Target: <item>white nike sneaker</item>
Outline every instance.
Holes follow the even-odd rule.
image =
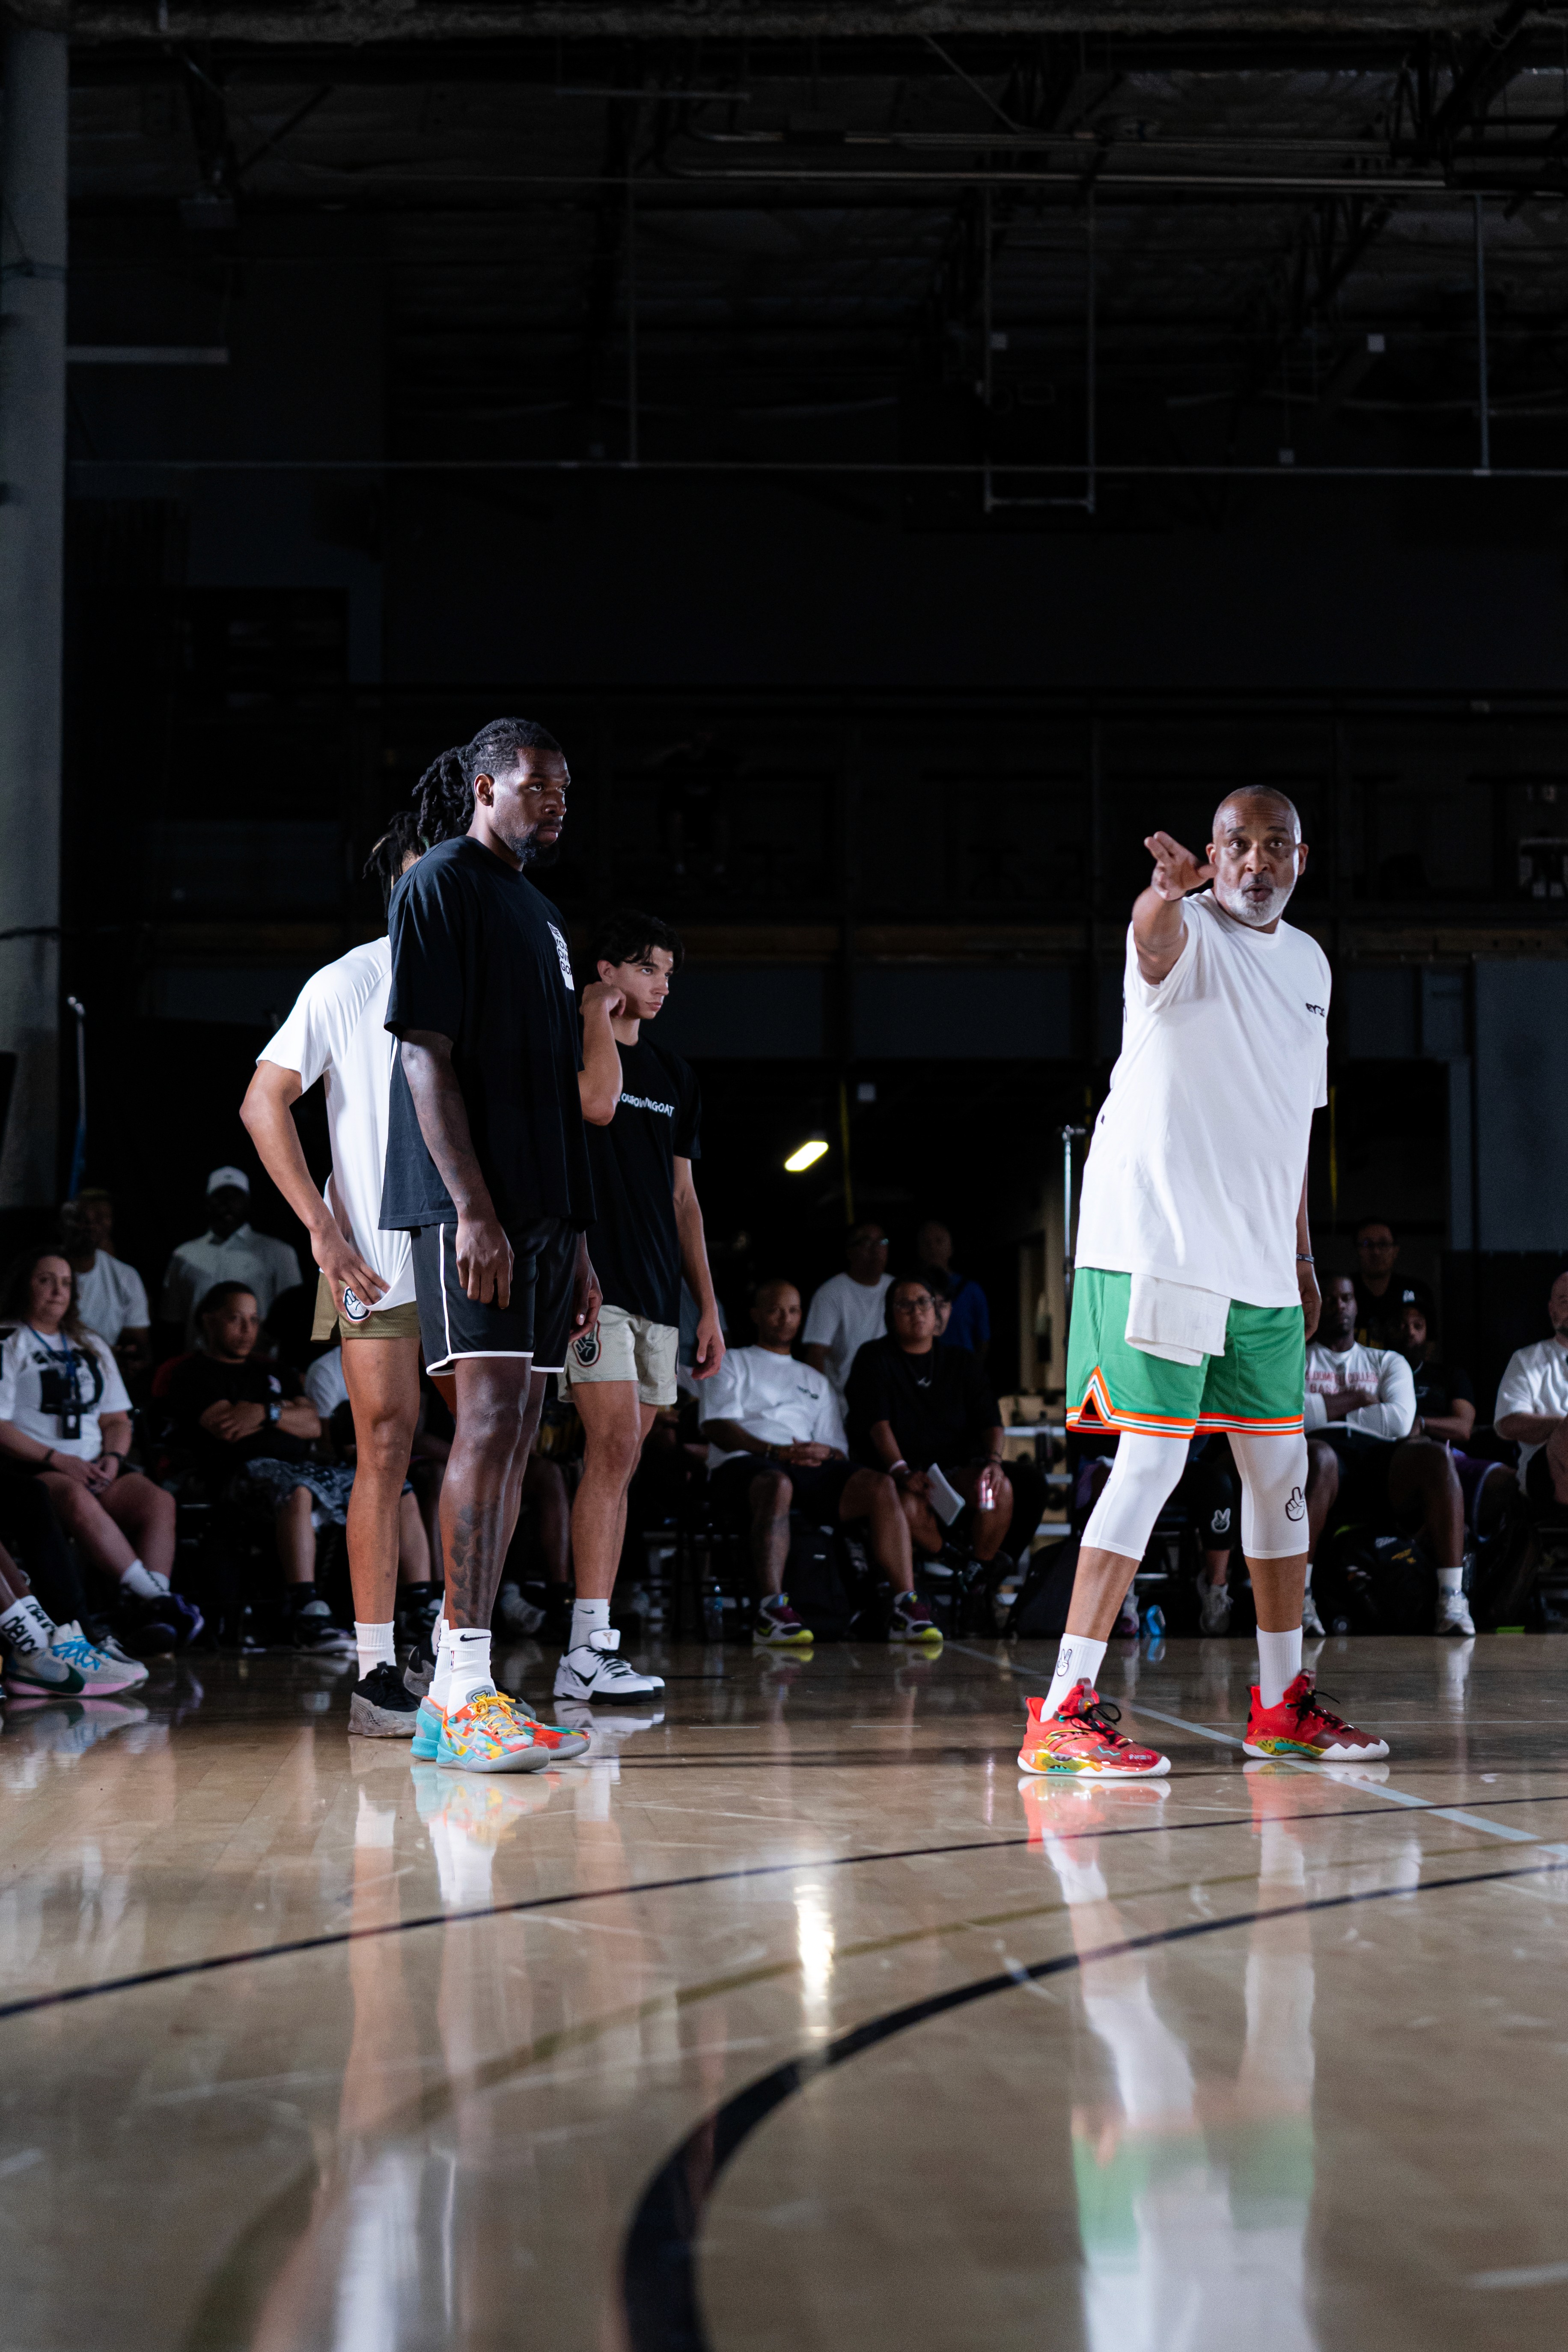
[[[645,1699],[665,1689],[662,1677],[640,1674],[616,1654],[620,1639],[618,1630],[601,1629],[595,1632],[586,1643],[563,1652],[553,1683],[554,1698],[600,1702]]]
[[[1321,1639],[1326,1637],[1326,1631],[1316,1607],[1312,1592],[1309,1586],[1304,1594],[1302,1612],[1302,1633],[1309,1637]]]
[[[1463,1591],[1452,1593],[1439,1592],[1434,1631],[1440,1635],[1455,1635],[1467,1638],[1475,1636],[1476,1628]]]
[[[149,1669],[143,1663],[94,1645],[85,1636],[79,1622],[73,1621],[57,1627],[50,1642],[51,1652],[81,1675],[89,1696],[102,1697],[139,1686],[149,1679]]]

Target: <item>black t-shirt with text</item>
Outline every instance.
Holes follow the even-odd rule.
[[[177,1365],[170,1380],[164,1397],[177,1434],[191,1446],[198,1466],[210,1478],[220,1482],[253,1459],[300,1462],[311,1459],[309,1443],[268,1423],[250,1435],[230,1443],[200,1427],[200,1416],[216,1402],[267,1403],[295,1399],[302,1393],[300,1378],[290,1369],[251,1359],[227,1363],[203,1353],[195,1353]]]
[[[619,1045],[623,1091],[609,1126],[586,1128],[596,1213],[588,1248],[605,1303],[666,1326],[679,1326],[681,1261],[673,1202],[674,1158],[698,1159],[700,1098],[696,1075],[677,1055],[652,1044],[640,1034],[636,1045]]]
[[[396,1036],[425,1030],[448,1037],[476,1154],[500,1220],[509,1230],[555,1216],[584,1230],[593,1221],[594,1202],[578,1087],[582,1039],[568,950],[559,911],[515,868],[468,835],[428,851],[399,884],[391,908],[392,977],[385,1026]],[[456,1223],[457,1211],[423,1139],[399,1053],[394,1063],[381,1224],[389,1229]]]
[[[912,1469],[964,1463],[975,1453],[989,1432],[1001,1424],[996,1403],[972,1350],[936,1345],[927,1356],[907,1354],[889,1336],[864,1344],[856,1353],[847,1386],[847,1425],[853,1455],[873,1465],[879,1461],[869,1441],[870,1427],[880,1420],[889,1422],[901,1454]]]
[[[1474,1388],[1468,1375],[1460,1368],[1434,1360],[1412,1366],[1418,1415],[1444,1417],[1450,1413],[1455,1401],[1475,1402]]]

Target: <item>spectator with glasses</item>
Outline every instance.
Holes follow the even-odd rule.
[[[936,1469],[969,1509],[968,1534],[974,1560],[982,1570],[993,1563],[1010,1529],[1015,1498],[1003,1457],[1004,1432],[996,1404],[972,1350],[937,1343],[938,1312],[931,1287],[923,1278],[912,1276],[891,1283],[886,1298],[886,1334],[858,1349],[849,1379],[847,1428],[855,1457],[891,1475],[902,1499],[914,1544],[928,1556],[941,1552],[945,1536],[932,1502],[941,1497],[931,1474]]]

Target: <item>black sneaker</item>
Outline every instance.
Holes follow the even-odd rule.
[[[384,1662],[357,1682],[352,1692],[348,1729],[351,1737],[377,1738],[413,1738],[420,1703],[408,1689],[395,1665]]]
[[[357,1647],[353,1634],[337,1625],[325,1601],[315,1595],[308,1601],[293,1609],[290,1616],[289,1630],[292,1645],[299,1651],[327,1657],[353,1654]]]
[[[153,1597],[127,1596],[122,1601],[116,1631],[122,1644],[132,1657],[142,1660],[173,1656],[182,1644],[184,1627],[174,1604],[174,1595],[160,1594]]]

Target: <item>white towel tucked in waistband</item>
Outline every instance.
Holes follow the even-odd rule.
[[[1161,1278],[1133,1274],[1131,1278],[1130,1306],[1125,1335],[1128,1345],[1157,1358],[1191,1367],[1209,1357],[1224,1355],[1229,1299],[1220,1294]]]

